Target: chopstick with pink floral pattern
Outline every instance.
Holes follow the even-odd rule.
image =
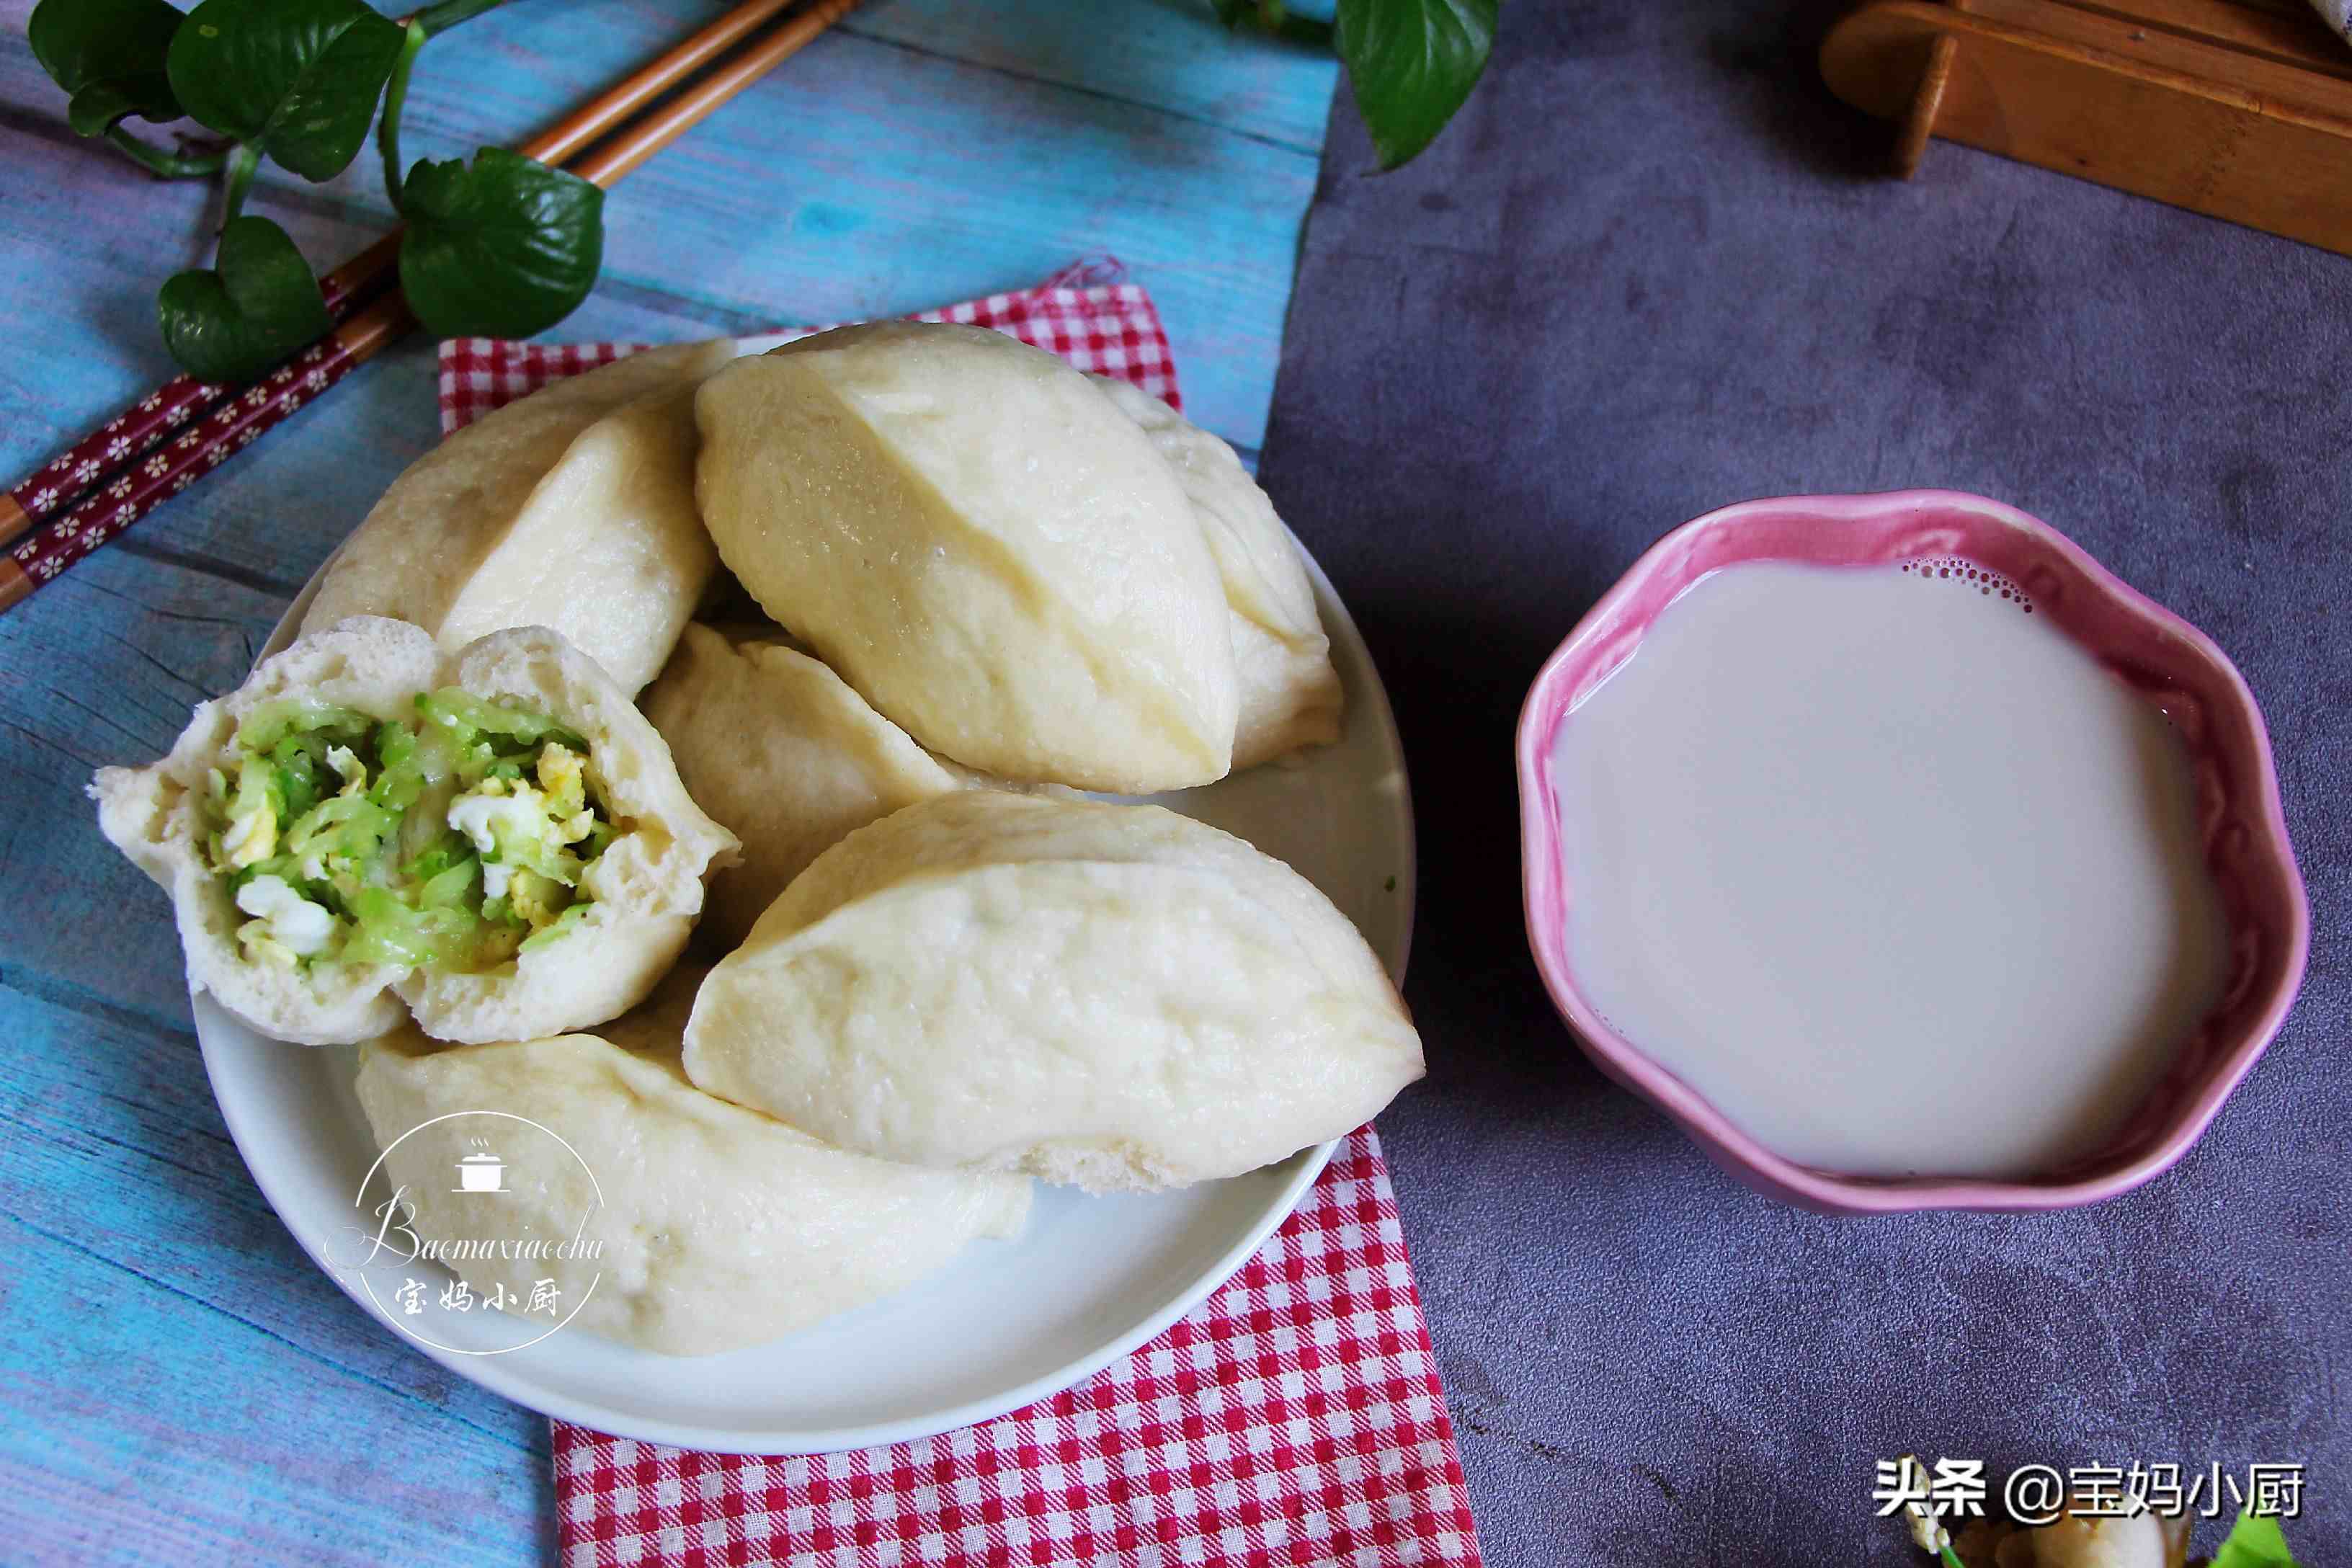
[[[230,389],[181,374],[66,448],[0,498],[0,546],[11,545],[28,531],[59,521],[94,502],[118,470],[129,472],[172,436],[227,394]],[[387,280],[397,254],[398,237],[389,236],[320,279],[320,288],[331,319],[340,321]],[[78,521],[84,529],[95,517],[84,516]]]

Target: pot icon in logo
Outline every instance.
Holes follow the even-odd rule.
[[[504,1193],[503,1175],[505,1164],[501,1157],[485,1149],[465,1155],[457,1163],[460,1180],[459,1193]]]

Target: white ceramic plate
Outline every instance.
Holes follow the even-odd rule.
[[[1291,1212],[1331,1154],[1328,1143],[1243,1177],[1152,1196],[1088,1197],[1071,1189],[1039,1185],[1033,1217],[1017,1242],[975,1242],[948,1268],[902,1293],[765,1346],[697,1360],[654,1356],[573,1330],[494,1355],[491,1333],[467,1340],[467,1317],[439,1316],[432,1331],[455,1336],[448,1351],[403,1339],[459,1374],[532,1409],[614,1434],[711,1451],[774,1454],[828,1452],[928,1436],[1019,1408],[1077,1383],[1152,1338],[1230,1278]],[[1355,921],[1401,984],[1409,945],[1415,880],[1412,818],[1402,748],[1386,697],[1359,632],[1318,567],[1308,565],[1349,705],[1342,742],[1209,786],[1151,798],[1243,837],[1297,868]],[[379,1304],[424,1266],[384,1262],[365,1273],[334,1270],[325,1260],[362,1255],[355,1196],[377,1152],[352,1091],[356,1051],[290,1046],[256,1034],[205,996],[194,1007],[206,1068],[228,1128],[262,1191],[315,1263],[390,1330],[393,1320]],[[284,647],[311,595],[306,589],[282,622],[269,651]]]

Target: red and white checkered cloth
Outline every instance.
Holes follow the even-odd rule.
[[[684,1451],[554,1423],[554,1467],[563,1568],[728,1568],[772,1563],[811,1568],[1034,1568],[1084,1563],[1218,1568],[1477,1568],[1481,1561],[1453,1433],[1379,1141],[1369,1126],[1350,1135],[1292,1217],[1224,1287],[1135,1355],[1071,1389],[1005,1416],[929,1439],[825,1456],[763,1458]],[[1108,261],[1072,267],[1038,286],[922,314],[995,328],[1179,402],[1168,342],[1150,299]],[[467,339],[441,345],[441,405],[445,433],[555,378],[607,363],[640,345],[533,345]]]
[[[1124,267],[1111,258],[1075,261],[1033,288],[922,311],[911,319],[987,326],[1061,355],[1084,370],[1127,378],[1181,411],[1181,403],[1168,341],[1153,302],[1142,287],[1123,281]],[[534,344],[480,338],[443,341],[440,346],[440,414],[444,436],[555,379],[596,368],[649,345],[639,343]],[[761,337],[779,343],[828,329],[814,326],[781,329]]]

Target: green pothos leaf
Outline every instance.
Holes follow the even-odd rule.
[[[68,120],[77,133],[95,136],[129,115],[165,122],[184,113],[170,85],[166,70],[167,52],[184,15],[162,0],[42,0],[26,23],[27,42],[45,70],[69,96]]]
[[[2210,1563],[2210,1568],[2297,1568],[2277,1518],[2243,1513]]]
[[[472,161],[419,162],[404,180],[400,203],[409,226],[400,253],[401,283],[409,305],[428,328],[441,336],[525,336],[553,325],[574,309],[593,288],[601,264],[603,190],[582,179],[504,149],[483,148]]]
[[[235,385],[253,379],[270,365],[330,331],[332,324],[316,279],[290,237],[274,222],[256,215],[231,219],[222,229],[215,269],[187,269],[168,279],[158,296],[158,317],[169,350],[178,364],[203,380]]]
[[[253,146],[308,180],[327,180],[349,165],[364,142],[381,93],[405,37],[404,29],[359,0],[205,0],[188,16],[170,45],[168,68],[172,87],[188,112],[209,128]]]
[[[1496,22],[1498,0],[1338,0],[1336,44],[1347,68],[1355,102],[1371,137],[1382,169],[1396,168],[1423,151],[1465,102],[1486,64]]]

